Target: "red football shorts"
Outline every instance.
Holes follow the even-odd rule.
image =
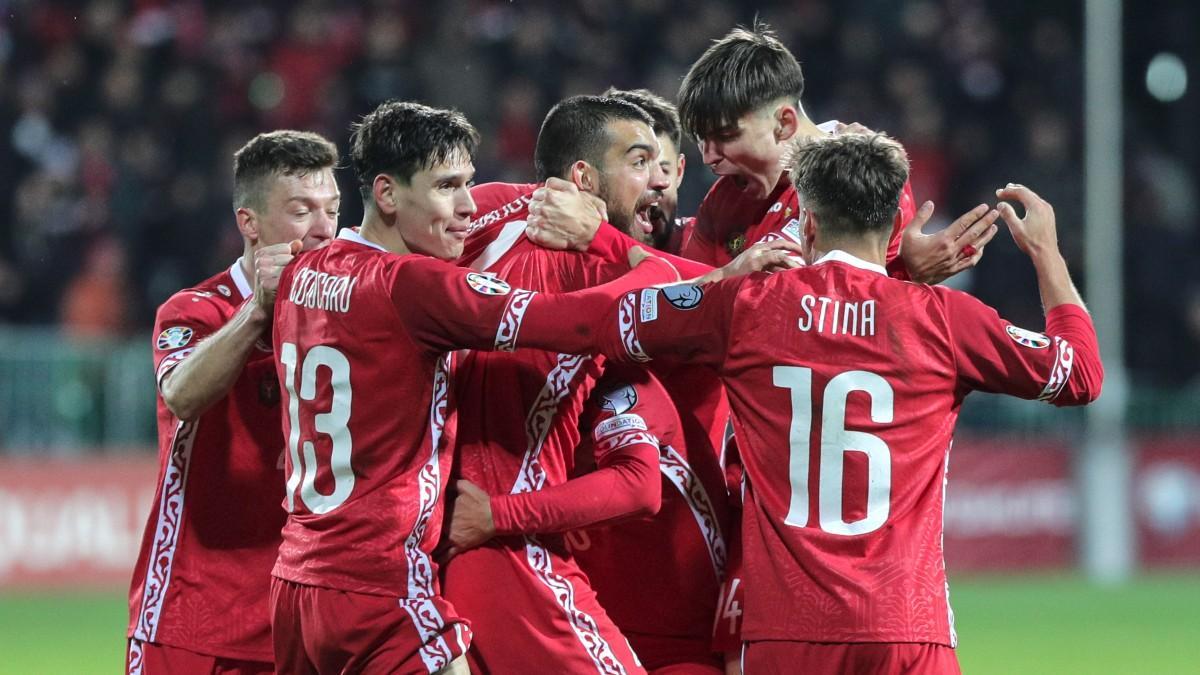
[[[274,665],[269,662],[254,661],[226,658],[197,653],[186,649],[144,642],[130,638],[125,672],[129,675],[271,675],[275,672]]]
[[[628,643],[599,604],[586,578],[555,537],[536,538],[500,537],[479,548],[462,553],[442,566],[444,595],[470,622],[477,635],[468,657],[473,673],[646,673]]]
[[[792,641],[754,641],[745,643],[742,656],[743,674],[748,675],[781,675],[799,673],[815,675],[957,675],[961,673],[954,649],[947,646],[927,643],[823,643]]]
[[[279,673],[310,674],[338,672],[371,673],[435,673],[466,652],[471,642],[471,626],[459,616],[452,605],[440,597],[414,599],[356,593],[303,585],[272,577],[271,596],[274,652]]]

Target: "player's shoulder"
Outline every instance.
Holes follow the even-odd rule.
[[[173,294],[159,306],[156,314],[160,321],[166,317],[178,317],[192,315],[206,316],[231,314],[249,296],[246,279],[235,279],[232,268],[228,268],[190,287],[182,289]]]
[[[625,415],[635,415],[643,419],[656,435],[673,437],[680,423],[669,393],[657,378],[646,369],[630,365],[608,363],[602,378],[598,383],[591,397],[591,402],[601,413],[603,418],[619,417]]]
[[[526,208],[534,191],[540,186],[536,183],[522,184],[494,182],[477,185],[471,188],[471,195],[476,204],[478,214],[472,221],[472,231],[494,225],[505,220]]]

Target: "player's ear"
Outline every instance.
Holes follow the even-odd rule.
[[[790,104],[783,104],[775,111],[775,123],[774,134],[776,142],[780,143],[790,141],[795,135],[799,128],[799,118],[800,114],[796,107]]]
[[[599,182],[599,177],[598,172],[594,167],[584,160],[578,160],[571,166],[570,173],[570,179],[580,191],[592,194],[598,194]]]
[[[806,208],[801,210],[800,217],[802,228],[802,234],[804,242],[806,248],[811,249],[815,241],[817,230],[818,218],[814,212]]]
[[[235,209],[235,217],[238,228],[243,237],[253,242],[257,241],[259,234],[259,225],[257,213],[253,209],[243,206]]]
[[[396,187],[395,180],[387,174],[379,174],[375,178],[372,184],[372,193],[375,204],[380,213],[386,215],[390,215],[396,213],[398,196],[396,193]]]

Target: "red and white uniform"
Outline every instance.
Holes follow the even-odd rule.
[[[636,507],[640,494],[657,485],[653,445],[647,442],[644,456],[613,453],[612,463],[583,499],[578,492],[560,494],[574,465],[580,414],[602,368],[601,360],[590,355],[524,350],[514,353],[464,353],[455,372],[455,387],[460,411],[455,474],[480,486],[492,499],[493,519],[501,536],[483,547],[460,554],[444,567],[444,594],[474,626],[477,640],[468,658],[480,672],[519,672],[534,668],[557,672],[640,672],[624,638],[603,612],[574,561],[563,553],[561,537],[553,535],[575,526],[618,516]],[[528,199],[537,185],[485,184],[471,190],[481,215],[458,263],[524,288],[557,293],[591,287],[616,277],[628,268],[627,262],[609,262],[596,255],[539,248],[524,236]],[[518,614],[512,602],[526,603]]]
[[[613,428],[644,428],[658,440],[656,456],[661,482],[661,507],[655,515],[577,531],[568,536],[568,544],[604,606],[650,672],[669,666],[691,668],[687,672],[723,672],[723,658],[713,653],[710,637],[720,587],[729,553],[726,538],[730,516],[719,459],[709,448],[697,454],[689,451],[677,412],[667,391],[644,369],[611,365],[594,395],[587,426],[593,430],[580,455],[589,455],[593,445],[604,443]]]
[[[882,268],[836,250],[811,266],[770,275],[756,274],[703,287],[680,285],[629,293],[609,312],[601,351],[610,357],[636,361],[668,356],[716,368],[725,381],[746,476],[743,530],[746,596],[743,636],[752,649],[755,641],[956,643],[942,556],[942,512],[947,463],[954,425],[964,396],[976,389],[1067,405],[1083,404],[1097,397],[1103,375],[1091,319],[1081,307],[1065,304],[1048,312],[1045,336],[1013,327],[984,304],[962,292],[890,279]]]
[[[274,562],[286,513],[278,506],[284,492],[279,461],[285,445],[279,423],[279,393],[270,345],[260,340],[228,394],[216,402],[194,421],[179,421],[157,395],[159,479],[130,588],[129,672],[142,672],[142,652],[151,645],[163,645],[212,656],[249,661],[272,662],[268,599],[271,566]],[[193,353],[198,343],[224,326],[253,293],[239,261],[228,270],[172,296],[157,310],[153,349],[158,382]]]
[[[350,228],[324,249],[301,254],[282,274],[276,306],[274,338],[285,403],[284,432],[287,443],[285,505],[289,512],[274,576],[290,584],[393,597],[411,618],[412,650],[430,672],[439,669],[464,650],[467,637],[460,620],[438,596],[437,569],[431,555],[441,530],[443,493],[448,475],[455,421],[450,391],[452,355],[446,352],[461,348],[514,350],[518,344],[544,348],[570,342],[577,333],[559,334],[573,322],[562,317],[566,300],[597,306],[644,277],[660,281],[674,276],[674,270],[659,260],[644,264],[612,285],[568,298],[532,293],[422,255],[391,255]],[[276,607],[276,619],[290,626],[299,607]],[[310,625],[350,631],[355,626],[333,625],[314,616]],[[276,644],[295,650],[296,639],[276,636]],[[282,588],[279,597],[297,599],[295,588]]]
[[[727,264],[742,251],[757,242],[785,238],[800,244],[802,234],[797,193],[786,171],[769,195],[760,199],[748,195],[733,176],[721,176],[712,186],[699,207],[691,236],[687,240],[681,254],[685,257],[717,267]],[[909,277],[899,256],[900,234],[915,214],[915,206],[910,183],[905,182],[887,253],[888,270],[891,275],[904,280]],[[833,134],[837,121],[830,121],[817,126],[823,131]]]

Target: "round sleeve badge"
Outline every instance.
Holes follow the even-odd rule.
[[[175,326],[163,330],[158,336],[156,344],[158,349],[163,350],[171,350],[180,348],[190,343],[194,334],[191,328],[180,326]]]
[[[668,286],[661,289],[661,292],[666,300],[673,306],[681,310],[689,310],[694,308],[700,304],[703,296],[703,291],[700,286],[689,284],[679,284],[681,285]]]
[[[1044,349],[1050,347],[1051,341],[1048,336],[1011,325],[1007,325],[1005,330],[1011,338],[1020,345],[1033,349]]]
[[[466,275],[466,281],[472,290],[483,295],[494,296],[510,294],[511,288],[505,281],[494,277],[479,273],[471,272]]]

